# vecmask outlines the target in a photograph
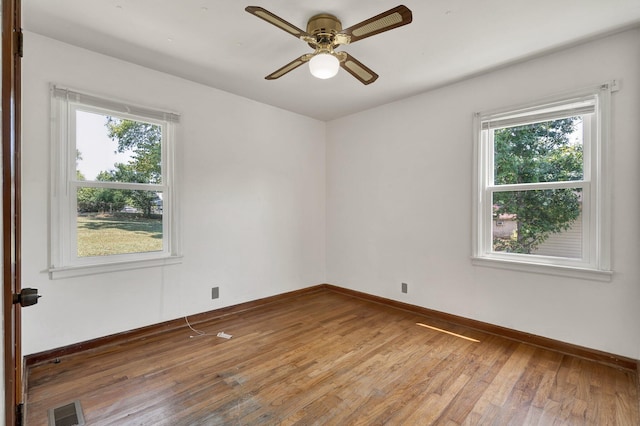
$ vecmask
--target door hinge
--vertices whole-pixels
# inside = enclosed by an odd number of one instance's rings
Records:
[[[16,41],[16,49],[15,51],[17,55],[21,58],[22,58],[24,53],[23,42],[23,33],[21,29],[17,29],[15,33],[16,35],[15,39]]]
[[[15,417],[16,421],[16,426],[21,426],[25,423],[23,423],[24,409],[24,403],[21,403],[16,405],[16,413]]]

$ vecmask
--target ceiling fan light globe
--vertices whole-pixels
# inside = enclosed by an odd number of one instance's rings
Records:
[[[334,56],[328,53],[321,53],[312,57],[309,63],[309,68],[312,75],[317,78],[322,79],[326,79],[334,77],[338,73],[340,65],[339,59]]]

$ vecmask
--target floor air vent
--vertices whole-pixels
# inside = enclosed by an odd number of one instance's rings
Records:
[[[85,425],[85,423],[80,402],[78,400],[56,408],[49,409],[48,413],[49,419],[48,426],[80,426]]]

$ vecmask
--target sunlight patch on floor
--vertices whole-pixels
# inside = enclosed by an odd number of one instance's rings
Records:
[[[479,340],[468,337],[458,334],[445,330],[431,326],[421,323],[416,323],[416,325],[434,330],[440,332],[448,334],[457,337],[474,342],[478,343],[480,342]]]

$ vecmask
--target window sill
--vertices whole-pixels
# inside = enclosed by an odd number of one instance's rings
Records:
[[[84,265],[71,266],[52,268],[48,269],[49,277],[52,280],[77,277],[91,275],[129,270],[177,264],[182,262],[182,256],[171,256],[167,257],[140,260]]]
[[[610,282],[613,275],[613,271],[608,271],[561,265],[556,265],[537,263],[527,263],[510,260],[478,257],[472,257],[472,264],[478,266],[512,270],[523,272],[551,275],[565,277],[592,280],[597,281]]]

